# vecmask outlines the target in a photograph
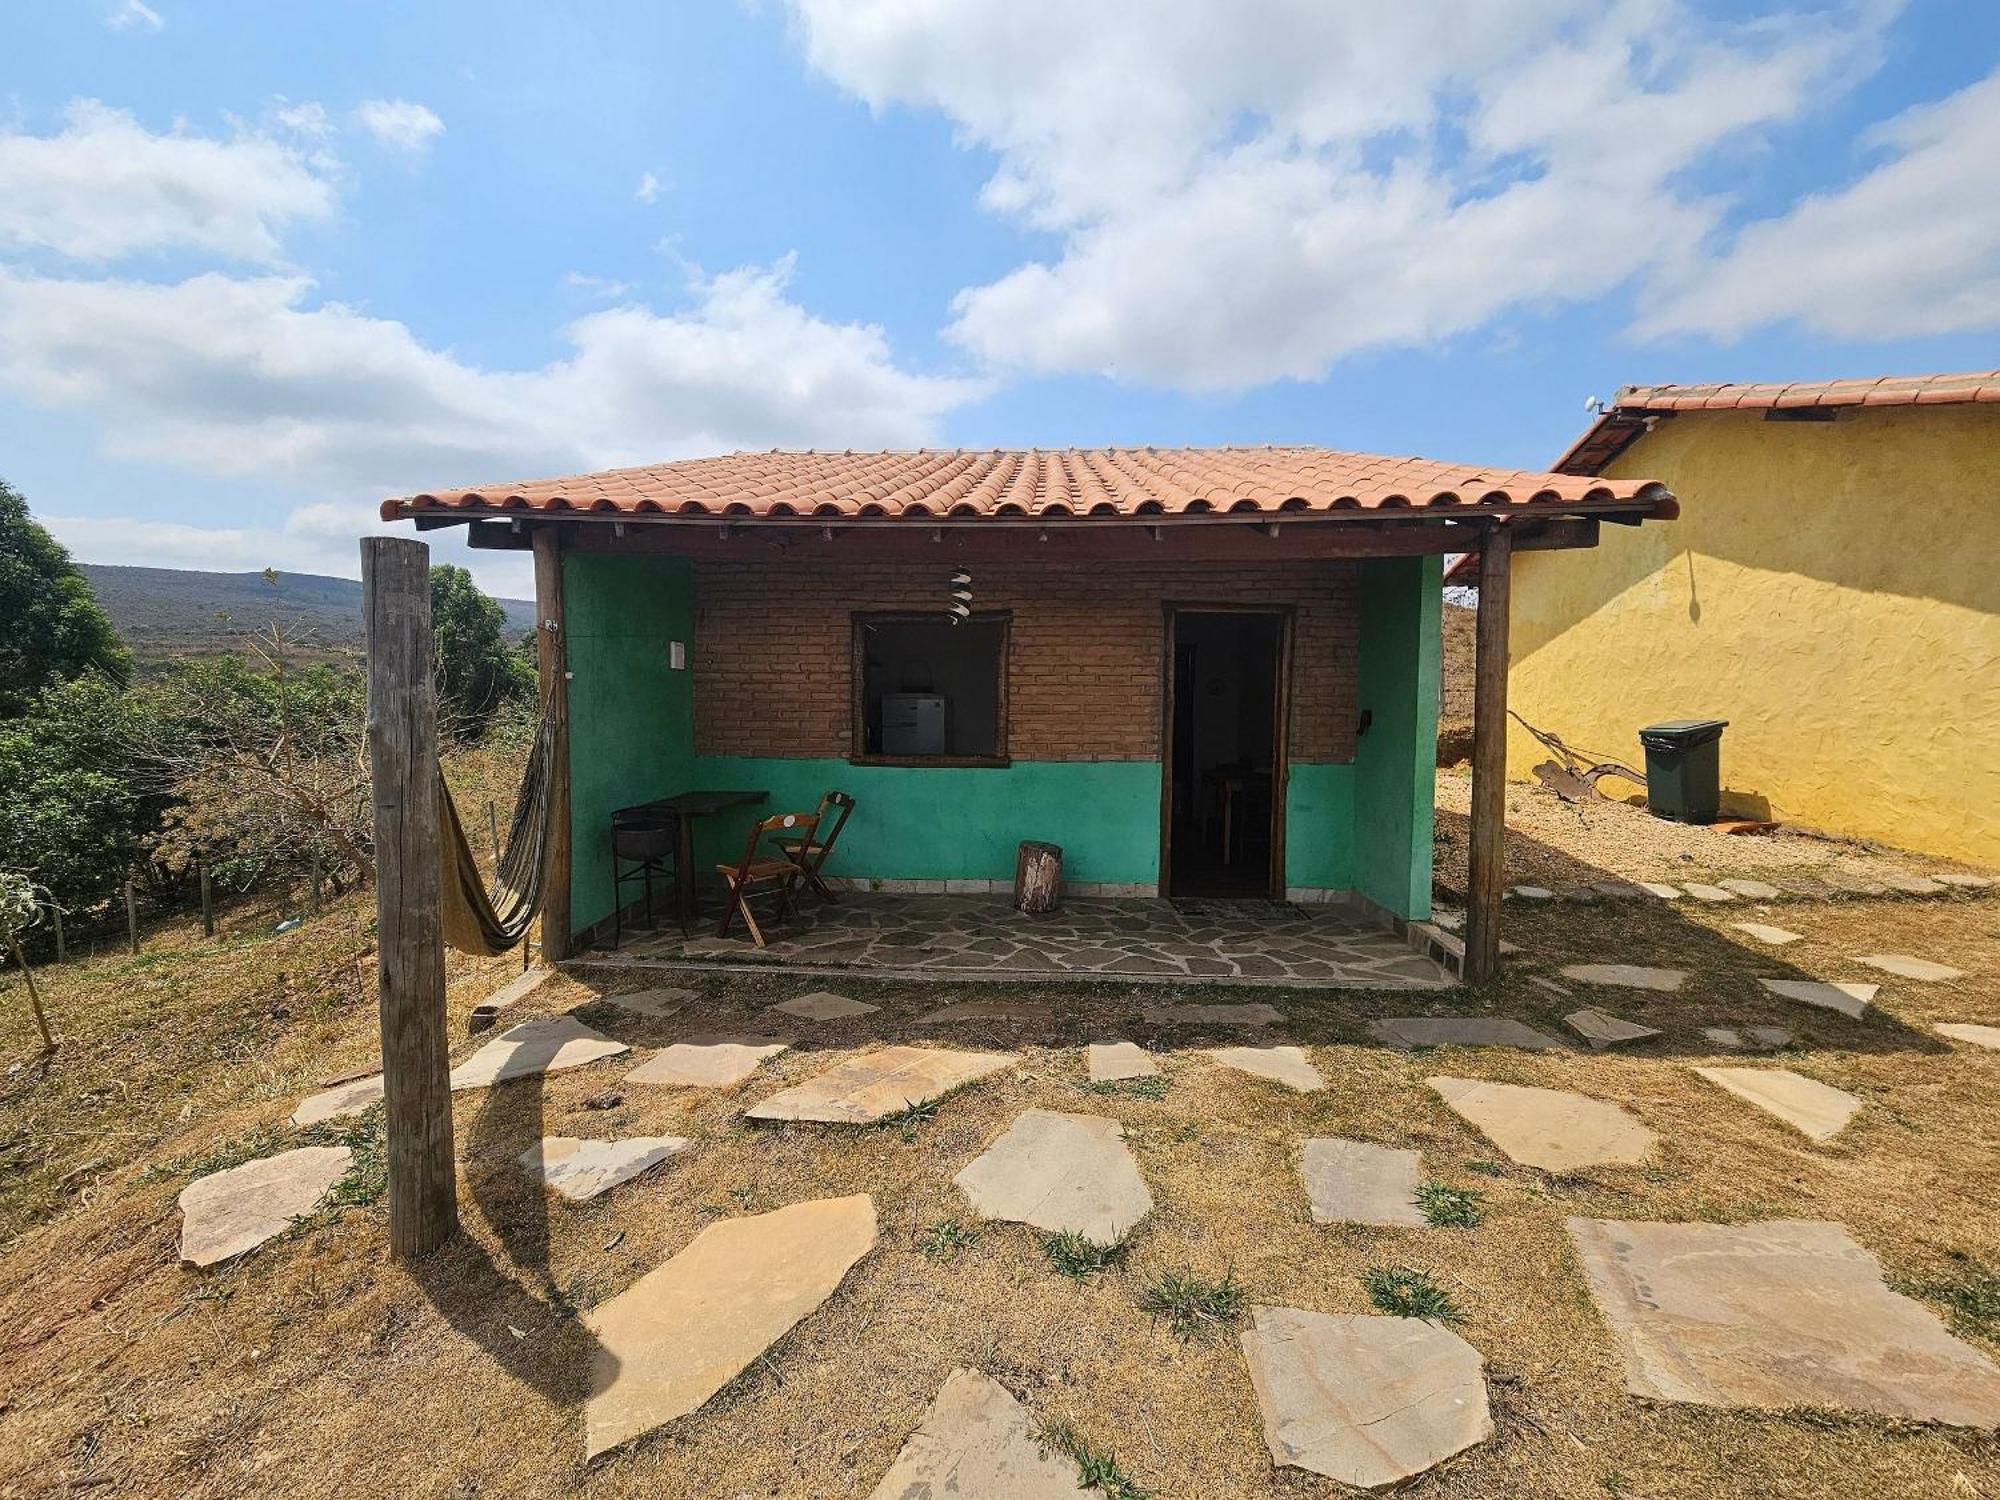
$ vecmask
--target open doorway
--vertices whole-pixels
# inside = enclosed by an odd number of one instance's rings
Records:
[[[1173,606],[1168,613],[1162,875],[1164,893],[1177,897],[1283,898],[1285,681],[1290,617],[1281,611]]]

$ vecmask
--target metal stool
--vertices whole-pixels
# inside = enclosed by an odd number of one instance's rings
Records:
[[[678,820],[670,813],[653,814],[627,814],[614,818],[611,834],[612,868],[614,892],[614,948],[622,944],[623,905],[622,886],[635,880],[644,881],[645,931],[657,929],[653,906],[653,876],[668,878],[677,874]],[[689,932],[684,922],[680,924],[684,937]]]

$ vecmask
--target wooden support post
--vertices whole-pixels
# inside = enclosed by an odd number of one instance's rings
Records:
[[[502,848],[497,825],[497,814],[494,802],[490,797],[486,803],[486,811],[490,840],[493,848],[496,876],[502,862]]]
[[[545,851],[545,883],[541,922],[541,951],[547,964],[565,960],[571,953],[571,808],[568,719],[568,676],[562,572],[562,554],[557,527],[537,527],[533,539],[539,678],[541,693],[554,722],[549,809],[550,826]]]
[[[1497,975],[1499,964],[1499,926],[1504,877],[1506,722],[1512,531],[1504,524],[1488,528],[1480,555],[1477,617],[1467,922],[1463,977],[1468,984],[1485,984]]]
[[[58,963],[66,961],[66,945],[63,924],[63,913],[60,904],[52,898],[50,904],[56,959]]]
[[[433,1252],[457,1231],[457,1213],[444,981],[437,743],[428,547],[406,538],[368,537],[361,541],[368,680],[368,732],[377,868],[377,979],[383,1063],[391,1254],[407,1261]]]
[[[128,952],[136,956],[140,951],[140,942],[135,889],[133,877],[128,873],[124,886],[124,900],[128,922]]]
[[[206,937],[214,937],[215,931],[211,873],[205,858],[197,858],[197,865],[203,930]]]

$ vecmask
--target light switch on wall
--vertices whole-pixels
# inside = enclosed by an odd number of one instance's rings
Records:
[[[686,647],[684,642],[677,640],[670,642],[670,670],[684,670],[686,666]]]

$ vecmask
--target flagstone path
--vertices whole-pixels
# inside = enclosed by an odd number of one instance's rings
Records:
[[[1041,1024],[1053,1023],[1056,1009],[1048,1003],[1024,1000],[989,1000],[961,1001],[918,1018],[916,1024],[923,1025],[957,1022],[998,1021],[1014,1021]]]
[[[1694,1072],[1761,1109],[1813,1139],[1823,1143],[1839,1133],[1861,1108],[1863,1101],[1840,1090],[1785,1069],[1696,1067]]]
[[[1877,984],[1858,982],[1825,982],[1821,981],[1759,978],[1760,985],[1774,995],[1808,1005],[1835,1011],[1854,1018],[1861,1018],[1880,989]]]
[[[384,1082],[380,1072],[337,1085],[302,1101],[291,1114],[291,1124],[302,1127],[360,1115],[384,1097]]]
[[[1468,1017],[1398,1017],[1370,1022],[1368,1030],[1383,1044],[1401,1051],[1450,1045],[1512,1047],[1534,1050],[1561,1050],[1565,1044],[1518,1021],[1506,1018]]]
[[[1086,1047],[1086,1059],[1089,1076],[1092,1082],[1115,1082],[1158,1075],[1161,1070],[1149,1054],[1136,1043],[1127,1041],[1094,1043]]]
[[[1573,981],[1598,985],[1663,992],[1677,992],[1688,978],[1686,972],[1680,970],[1615,963],[1570,965],[1561,969],[1561,975]]]
[[[1352,1486],[1373,1489],[1395,1484],[1489,1438],[1493,1432],[1480,1353],[1450,1330],[1421,1320],[1367,1315],[1331,1315],[1292,1308],[1259,1306],[1241,1342],[1264,1421],[1266,1441],[1275,1464],[1305,1469]]]
[[[1966,1023],[1937,1023],[1934,1029],[1941,1034],[1952,1039],[1985,1048],[2000,1050],[2000,1027]]]
[[[643,1174],[657,1164],[687,1149],[693,1142],[680,1137],[636,1137],[619,1140],[587,1139],[554,1135],[527,1149],[519,1158],[522,1166],[569,1201],[584,1202]]]
[[[1429,1221],[1415,1202],[1421,1167],[1420,1152],[1337,1138],[1307,1139],[1301,1153],[1300,1168],[1315,1223],[1351,1223],[1385,1227],[1425,1227]]]
[[[1804,940],[1804,935],[1785,929],[1757,922],[1738,922],[1731,925],[1762,943],[1773,946],[1784,946]]]
[[[1099,1245],[1118,1244],[1150,1210],[1154,1201],[1124,1140],[1121,1125],[1114,1119],[1033,1109],[1025,1111],[986,1150],[953,1178],[980,1217],[1024,1223],[1049,1232],[1074,1232]]]
[[[733,1087],[754,1073],[762,1063],[784,1052],[791,1044],[789,1039],[762,1035],[704,1035],[670,1045],[626,1075],[626,1082],[660,1086],[721,1089]]]
[[[1764,1026],[1747,1026],[1739,1028],[1704,1028],[1701,1033],[1704,1038],[1718,1046],[1733,1049],[1758,1050],[1774,1050],[1789,1045],[1794,1035],[1786,1029]]]
[[[1716,881],[1717,885],[1740,896],[1759,901],[1772,901],[1782,899],[1785,893],[1777,887],[1767,882],[1743,878],[1727,878]]]
[[[748,1118],[773,1121],[811,1121],[847,1124],[869,1124],[912,1107],[1014,1064],[1018,1059],[1012,1055],[901,1046],[892,1046],[851,1058],[797,1086],[765,1099],[745,1112]]]
[[[1690,882],[1685,885],[1686,894],[1700,901],[1710,903],[1723,903],[1732,902],[1737,899],[1735,893],[1723,887],[1704,883]]]
[[[601,998],[606,1002],[631,1013],[656,1019],[664,1019],[672,1017],[698,998],[695,992],[686,988],[658,987],[634,991],[605,993]]]
[[[1929,960],[1898,954],[1879,954],[1858,957],[1855,961],[1899,977],[1921,982],[1943,982],[1964,978],[1964,972],[1956,968]]]
[[[1211,1004],[1195,1003],[1146,1006],[1141,1015],[1148,1024],[1200,1026],[1205,1025],[1255,1027],[1285,1023],[1285,1014],[1266,1002],[1243,1004]]]
[[[870,1196],[802,1202],[777,1211],[710,1224],[673,1258],[583,1316],[595,1344],[585,1416],[587,1457],[596,1456],[698,1408],[810,1312],[819,1307],[875,1243],[877,1220]]]
[[[1083,1492],[1076,1464],[1056,1453],[1040,1436],[1027,1410],[996,1382],[975,1370],[960,1368],[947,1378],[918,1428],[905,1443],[889,1471],[871,1493],[870,1500],[1077,1500]]]
[[[1570,1013],[1564,1017],[1566,1025],[1584,1039],[1593,1050],[1600,1050],[1619,1045],[1647,1040],[1662,1035],[1660,1030],[1627,1020],[1594,1008],[1584,1008]]]
[[[197,1178],[180,1193],[177,1204],[184,1218],[179,1243],[181,1260],[205,1268],[240,1256],[287,1229],[295,1218],[313,1211],[351,1166],[352,1154],[347,1147],[315,1146],[291,1150]]]
[[[1627,1390],[1640,1397],[1727,1407],[1827,1406],[1971,1427],[2000,1427],[2000,1366],[1947,1332],[1935,1314],[1884,1285],[1880,1263],[1836,1222],[1793,1220],[1736,1225],[1571,1219],[1566,1222],[1593,1297],[1623,1358]]]
[[[1620,1105],[1564,1091],[1444,1076],[1425,1080],[1452,1110],[1485,1135],[1502,1152],[1517,1163],[1559,1173],[1589,1166],[1642,1163],[1657,1149],[1658,1136]]]
[[[450,1073],[450,1088],[455,1091],[483,1087],[512,1079],[579,1067],[630,1051],[628,1046],[603,1035],[569,1015],[525,1021],[499,1034]]]
[[[1274,1082],[1300,1093],[1316,1092],[1326,1088],[1325,1078],[1311,1062],[1302,1048],[1296,1046],[1273,1045],[1210,1049],[1209,1056],[1222,1065],[1264,1080]]]
[[[550,968],[536,967],[524,971],[508,983],[476,1004],[468,1016],[468,1028],[472,1033],[490,1029],[505,1012],[536,991],[555,972]]]
[[[835,993],[822,991],[807,994],[778,1003],[773,1009],[802,1018],[819,1021],[847,1019],[878,1011],[880,1007]]]

